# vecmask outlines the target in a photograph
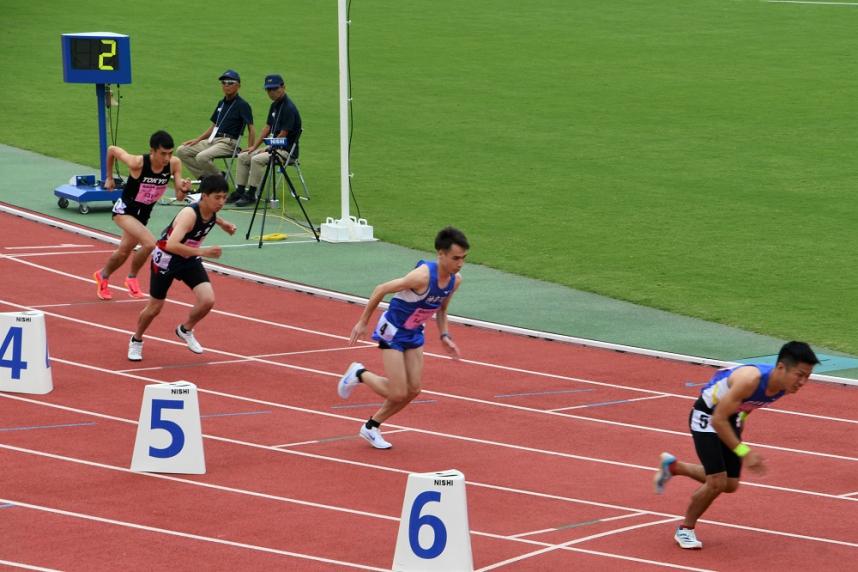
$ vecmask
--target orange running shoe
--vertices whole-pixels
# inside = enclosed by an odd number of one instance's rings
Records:
[[[101,276],[101,270],[94,271],[93,278],[95,279],[97,286],[97,295],[99,299],[106,300],[112,300],[112,295],[109,288],[109,281]]]
[[[143,298],[147,296],[142,292],[137,277],[127,277],[124,283],[125,286],[128,290],[130,297],[135,298]]]

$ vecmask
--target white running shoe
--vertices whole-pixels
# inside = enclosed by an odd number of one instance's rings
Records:
[[[129,343],[128,352],[128,360],[133,361],[142,361],[143,357],[143,341],[135,341],[132,336]]]
[[[703,545],[700,541],[697,540],[694,530],[692,529],[677,528],[675,534],[674,538],[681,548],[686,549],[701,549]]]
[[[370,443],[374,448],[381,449],[388,449],[392,447],[392,444],[383,439],[379,430],[377,427],[371,429],[367,429],[366,425],[363,425],[360,430],[359,435]]]
[[[185,341],[190,351],[194,353],[199,354],[203,353],[204,349],[195,338],[192,331],[184,332],[181,325],[177,326],[175,331],[177,336],[184,341]]]
[[[671,478],[673,476],[669,467],[677,460],[675,456],[664,451],[660,456],[660,463],[659,468],[654,476],[655,494],[662,494],[666,484]]]
[[[364,365],[359,362],[353,362],[339,381],[337,389],[339,396],[344,399],[348,399],[353,390],[360,382],[356,374],[359,370],[364,369]]]

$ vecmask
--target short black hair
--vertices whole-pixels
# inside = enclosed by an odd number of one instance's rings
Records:
[[[209,194],[219,192],[228,192],[228,185],[226,179],[221,174],[207,175],[200,181],[199,192],[203,194]]]
[[[150,147],[152,149],[156,149],[160,148],[169,150],[174,148],[174,141],[170,134],[163,130],[159,130],[152,134],[149,141]]]
[[[463,232],[451,226],[448,226],[439,231],[436,236],[434,244],[436,250],[448,251],[454,243],[466,250],[470,248],[468,241]]]
[[[778,355],[777,362],[783,363],[788,367],[792,367],[800,363],[808,364],[813,366],[820,363],[817,357],[809,345],[805,342],[791,341],[782,346]]]

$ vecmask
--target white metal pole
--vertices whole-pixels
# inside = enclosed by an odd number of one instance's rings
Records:
[[[341,165],[341,221],[349,221],[349,180],[350,176],[349,153],[349,102],[350,96],[348,82],[348,48],[347,43],[348,27],[346,5],[347,0],[338,0],[339,36],[339,76],[340,98],[340,143]]]

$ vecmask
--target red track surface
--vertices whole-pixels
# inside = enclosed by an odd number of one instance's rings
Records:
[[[653,495],[651,479],[659,452],[669,449],[683,459],[695,459],[685,420],[697,388],[685,385],[709,378],[711,368],[455,326],[451,329],[466,358],[459,364],[443,357],[434,335],[429,335],[422,399],[384,425],[394,449],[374,451],[355,433],[381,400],[362,387],[345,403],[336,396],[335,382],[350,361],[359,360],[378,371],[381,356],[369,345],[348,349],[346,335],[361,309],[357,306],[214,275],[218,306],[196,329],[206,354],[192,355],[171,331],[186,315],[190,292],[178,282],[171,291],[172,300],[147,333],[143,363],[126,361],[127,341],[142,305],[115,288],[113,302],[98,301],[89,275],[102,264],[113,247],[0,213],[0,312],[35,308],[46,312],[55,390],[44,397],[0,392],[0,562],[66,570],[151,569],[192,570],[390,568],[408,473],[457,468],[466,475],[474,566],[511,570],[790,569],[847,570],[858,560],[858,450],[856,436],[858,389],[814,383],[784,400],[781,409],[754,413],[745,436],[765,455],[771,472],[763,478],[749,475],[737,494],[719,497],[698,528],[703,551],[682,551],[671,538],[695,484],[688,480],[673,479],[664,496]],[[149,383],[184,379],[198,385],[208,473],[197,476],[132,473],[129,469],[143,389]]]

